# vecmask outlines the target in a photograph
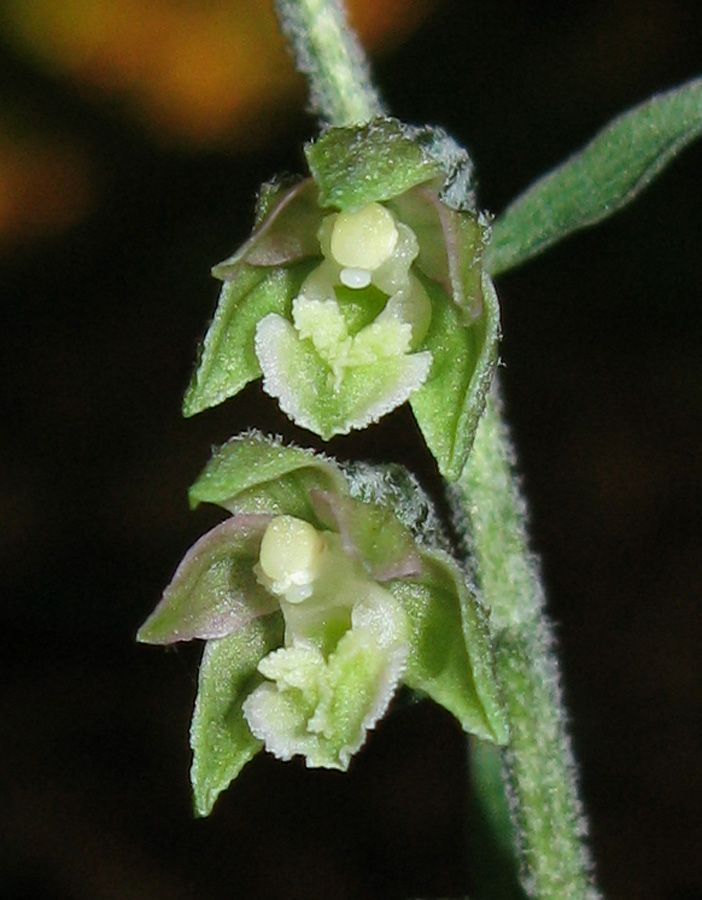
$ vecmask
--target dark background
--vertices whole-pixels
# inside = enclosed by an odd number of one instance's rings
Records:
[[[184,422],[178,408],[217,290],[207,270],[245,237],[258,184],[277,171],[300,169],[300,144],[314,129],[301,111],[282,118],[274,139],[253,152],[160,150],[115,107],[70,89],[5,47],[0,66],[1,80],[55,126],[86,141],[102,186],[102,200],[87,218],[55,237],[27,242],[2,257],[4,438],[1,459],[3,677],[0,686],[0,899],[71,900],[252,897],[293,900],[460,896],[469,889],[463,737],[447,715],[426,703],[404,708],[384,720],[346,777],[258,757],[221,799],[209,821],[194,820],[189,800],[187,733],[200,648],[162,649],[135,645],[134,636],[186,548],[218,517],[214,511],[188,512],[185,491],[209,455],[210,446],[251,425],[315,443],[289,425],[256,385],[212,413]],[[702,147],[692,147],[626,212],[500,280],[504,331],[502,380],[558,635],[574,736],[601,883],[611,900],[694,900],[701,897],[700,668],[702,357],[699,351],[702,320]],[[440,123],[470,148],[479,173],[481,203],[495,213],[542,171],[563,159],[617,112],[702,70],[702,11],[695,0],[626,0],[538,4],[504,0],[483,4],[446,0],[404,45],[378,60],[375,72],[391,110],[406,121]],[[397,458],[414,466],[430,486],[437,482],[408,411],[402,409],[373,430],[334,442],[339,457]]]

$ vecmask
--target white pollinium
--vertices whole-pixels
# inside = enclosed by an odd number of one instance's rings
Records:
[[[354,212],[345,211],[338,214],[333,225],[330,242],[331,255],[342,268],[341,282],[350,288],[365,288],[370,282],[370,273],[387,261],[394,253],[398,243],[399,233],[394,219],[389,210],[378,203],[372,202]]]
[[[295,517],[285,515],[274,518],[267,527],[262,540],[257,571],[259,579],[267,589],[279,596],[283,595],[288,602],[298,603],[308,598],[312,593],[312,586],[320,571],[326,545],[323,537],[311,524]]]
[[[367,287],[371,282],[371,272],[365,269],[355,268],[342,268],[339,275],[341,283],[350,288],[357,289],[361,289]]]

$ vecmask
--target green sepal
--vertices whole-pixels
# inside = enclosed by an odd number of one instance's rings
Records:
[[[277,608],[276,600],[257,582],[254,570],[258,558],[262,537],[271,517],[250,515],[225,520],[198,540],[186,554],[156,608],[137,633],[137,641],[153,644],[167,644],[199,638],[218,638],[232,633],[257,617],[269,614]]]
[[[263,679],[256,670],[261,659],[283,642],[283,619],[280,613],[254,620],[234,635],[207,642],[200,669],[198,691],[190,732],[193,755],[191,774],[195,811],[200,817],[209,815],[219,794],[227,788],[243,768],[263,747],[263,742],[253,736],[242,714],[242,702]]]
[[[538,180],[513,202],[494,223],[491,243],[485,255],[485,267],[494,276],[521,264],[571,233],[596,223],[614,213],[634,199],[680,151],[702,134],[702,79],[696,79],[671,91],[657,95],[614,119],[584,148]]]
[[[287,267],[265,268],[239,263],[232,275],[222,286],[215,314],[204,339],[197,368],[186,392],[183,404],[183,414],[187,417],[220,403],[242,390],[245,385],[261,376],[261,370],[254,349],[255,325],[270,312],[289,317],[292,302],[310,269],[310,261],[303,261]]]
[[[426,186],[420,186],[395,199],[389,204],[417,235],[420,249],[416,265],[426,277],[423,284],[432,302],[432,315],[429,330],[421,346],[432,353],[433,363],[428,379],[410,398],[410,403],[428,446],[435,457],[442,475],[452,481],[459,477],[471,448],[477,424],[484,409],[485,397],[497,363],[500,332],[499,305],[493,286],[483,273],[481,260],[487,237],[487,220],[472,212],[455,210],[442,203],[436,193]]]
[[[411,407],[428,446],[437,461],[441,475],[453,482],[460,476],[472,446],[476,429],[485,406],[485,400],[497,363],[500,332],[499,305],[492,281],[483,273],[481,294],[480,315],[470,318],[449,299],[442,287],[425,279],[423,284],[432,301],[432,317],[429,330],[422,346],[431,351],[433,358],[432,368],[426,381],[410,398]]]
[[[311,498],[320,520],[328,527],[340,533],[343,547],[347,554],[361,562],[371,578],[381,582],[394,578],[419,574],[421,563],[412,534],[398,519],[393,510],[375,503],[363,502],[347,496],[324,492],[314,492]]]
[[[349,492],[347,480],[335,463],[326,457],[305,449],[284,445],[279,441],[254,430],[233,438],[214,451],[211,458],[189,491],[190,504],[193,509],[203,502],[218,504],[233,514],[292,515],[318,525],[319,521],[309,495],[312,490],[327,491],[344,494]]]
[[[363,125],[331,128],[315,141],[304,146],[310,171],[319,189],[319,201],[322,206],[348,210],[358,209],[368,203],[388,200],[418,185],[446,175],[441,165],[433,154],[434,134],[430,128],[412,128],[390,118],[380,118]]]
[[[423,551],[422,555],[422,574],[418,579],[392,581],[387,586],[401,603],[412,627],[408,664],[403,680],[406,685],[427,695],[454,715],[467,733],[501,744],[507,741],[507,726],[499,695],[499,685],[495,674],[492,649],[486,611],[480,602],[466,587],[465,578],[450,557],[439,551]]]

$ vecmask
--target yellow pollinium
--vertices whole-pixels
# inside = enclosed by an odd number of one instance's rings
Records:
[[[397,246],[399,235],[392,213],[379,203],[373,202],[354,212],[340,212],[335,221],[331,236],[331,254],[344,269],[373,271],[392,256]]]
[[[309,591],[299,589],[311,585],[319,573],[322,555],[326,545],[322,535],[309,523],[292,516],[283,515],[274,518],[267,527],[262,540],[259,557],[260,569],[270,583],[270,587],[276,594],[285,594],[289,602],[299,602],[309,596]]]

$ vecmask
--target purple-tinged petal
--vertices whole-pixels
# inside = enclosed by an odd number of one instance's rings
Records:
[[[312,179],[306,179],[288,190],[283,191],[268,214],[246,243],[230,257],[212,268],[212,274],[225,281],[233,277],[239,264],[243,262],[256,266],[269,267],[286,264],[308,257],[319,256],[320,250],[317,233],[324,215],[329,214],[320,209],[317,202],[317,189]]]
[[[410,227],[416,236],[419,244],[419,254],[415,263],[428,278],[441,284],[448,294],[451,289],[447,251],[439,215],[440,200],[438,196],[439,184],[416,187],[402,195],[392,199],[387,205],[396,213],[398,219]]]
[[[477,219],[465,213],[454,210],[439,202],[439,216],[446,245],[450,283],[450,296],[457,306],[468,313],[470,322],[474,322],[483,315],[483,302],[481,258],[484,247],[484,231]]]
[[[468,312],[472,322],[483,313],[480,261],[485,244],[485,226],[474,215],[452,209],[442,202],[437,191],[430,186],[422,185],[393,200],[391,204],[399,216],[416,233],[420,248],[417,264],[427,277],[440,284],[458,307]]]
[[[277,609],[278,603],[257,581],[253,569],[256,563],[263,534],[272,517],[265,515],[242,515],[225,520],[202,537],[189,550],[179,565],[159,604],[136,635],[139,641],[155,644],[166,644],[198,638],[205,639],[220,638],[234,633],[248,623]]]
[[[352,557],[362,562],[373,579],[382,582],[397,578],[417,576],[422,572],[421,561],[413,538],[408,529],[400,523],[392,511],[380,505],[364,502],[345,496],[328,492],[315,490],[310,492],[310,498],[317,515],[327,526],[339,532],[344,550]]]

